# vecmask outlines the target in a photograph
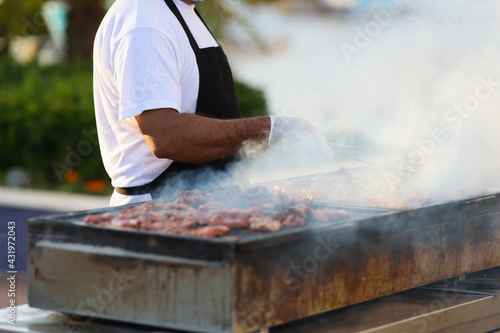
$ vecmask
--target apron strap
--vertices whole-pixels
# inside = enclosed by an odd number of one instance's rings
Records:
[[[209,29],[208,25],[207,25],[202,17],[199,13],[197,9],[195,8],[194,10],[196,14],[200,19],[210,33],[214,39],[214,40],[218,41],[217,40],[210,29]],[[220,44],[219,45],[220,47]]]
[[[172,12],[176,17],[184,30],[189,40],[190,44],[192,48],[195,52],[199,50],[200,49],[197,43],[187,25],[185,21],[179,11],[177,7],[173,2],[172,0],[165,0],[165,2]]]

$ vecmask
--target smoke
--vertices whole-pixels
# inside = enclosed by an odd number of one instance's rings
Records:
[[[298,86],[302,91],[288,95],[288,102],[273,111],[304,117],[316,125],[330,142],[363,146],[391,154],[374,153],[357,154],[357,158],[378,165],[386,163],[390,168],[373,168],[372,179],[389,179],[384,186],[391,189],[392,194],[410,200],[416,196],[424,198],[426,202],[437,202],[465,198],[500,190],[500,147],[499,143],[500,105],[500,1],[438,1],[422,0],[418,1],[386,1],[363,11],[354,12],[346,19],[333,14],[329,19],[336,24],[321,27],[331,29],[331,39],[320,42],[318,48],[307,50],[319,56],[326,53],[320,66],[305,59],[301,70],[317,71],[301,78],[305,83],[289,89],[292,93]],[[298,73],[299,69],[295,67],[289,70]],[[286,62],[286,56],[281,53],[281,59]],[[282,164],[287,157],[281,156]],[[388,178],[387,172],[395,173]],[[321,38],[329,35],[327,31]]]
[[[500,55],[500,38],[499,1],[472,2],[442,1],[420,1],[412,4],[411,8],[393,20],[379,37],[381,41],[374,41],[359,65],[364,77],[364,88],[373,90],[363,99],[373,105],[351,110],[361,119],[367,114],[368,126],[358,128],[370,139],[370,144],[381,150],[396,151],[406,157],[401,163],[402,171],[412,170],[414,174],[394,185],[408,187],[433,201],[452,200],[496,191],[499,187],[499,159],[500,153],[498,127],[500,120],[500,68],[497,64]]]
[[[353,192],[379,196],[378,201],[400,199],[411,202],[418,197],[417,204],[447,201],[500,191],[500,135],[498,129],[500,122],[500,12],[500,1],[443,0],[439,1],[424,0],[414,1],[395,0],[378,2],[372,7],[343,16],[337,14],[317,16],[296,15],[301,23],[317,22],[318,30],[299,24],[283,15],[278,17],[280,24],[290,36],[273,36],[283,42],[276,52],[259,56],[245,49],[243,56],[229,50],[229,56],[237,76],[267,89],[272,112],[277,115],[294,115],[307,119],[319,129],[328,142],[366,147],[388,154],[359,150],[355,151],[355,159],[350,158],[353,152],[332,145],[337,159],[327,167],[315,165],[315,157],[306,154],[301,159],[299,145],[286,149],[263,151],[263,147],[249,143],[242,154],[244,160],[235,164],[221,181],[215,174],[197,176],[205,188],[215,184],[235,184],[246,186],[264,181],[367,165],[374,183],[369,185],[350,184]],[[286,49],[294,49],[293,40],[298,40],[295,52],[304,62],[300,62]],[[269,6],[264,15],[269,21]]]

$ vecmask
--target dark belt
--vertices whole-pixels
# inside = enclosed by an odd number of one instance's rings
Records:
[[[147,184],[139,186],[123,188],[119,187],[115,187],[115,191],[120,194],[125,195],[140,195],[145,194],[152,193],[154,189],[152,182]]]

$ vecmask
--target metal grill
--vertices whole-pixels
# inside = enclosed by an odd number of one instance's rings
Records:
[[[30,220],[29,263],[29,301],[32,306],[85,316],[200,332],[250,332],[373,299],[448,278],[500,265],[500,199],[493,195],[465,201],[452,202],[403,211],[385,211],[350,207],[352,218],[341,222],[315,223],[270,234],[258,233],[237,234],[239,238],[209,239],[120,230],[85,225],[80,221],[87,213],[103,213],[114,209],[78,212],[34,219]]]

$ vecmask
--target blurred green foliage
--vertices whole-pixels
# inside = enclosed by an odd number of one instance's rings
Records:
[[[69,4],[67,35],[67,54],[71,57],[87,58],[91,60],[93,39],[100,22],[105,13],[105,7],[106,0],[63,0]],[[15,36],[27,36],[31,35],[42,36],[48,33],[42,14],[42,5],[50,0],[0,0],[0,37],[9,37],[9,41]],[[225,1],[212,0],[196,6],[217,38],[223,40],[228,37],[228,33],[233,23],[242,26],[258,44],[262,43],[261,39],[250,22],[239,12],[240,7]],[[254,5],[261,2],[274,2],[278,0],[244,0],[249,4]]]
[[[108,179],[102,163],[97,141],[93,99],[92,76],[92,62],[74,60],[57,66],[43,67],[34,64],[26,65],[19,65],[6,56],[0,56],[0,109],[3,113],[0,122],[0,175],[5,173],[8,168],[18,166],[25,168],[32,179],[32,187],[72,191],[84,191],[84,183],[96,179]],[[266,100],[262,91],[236,81],[237,91],[244,117],[267,114]],[[74,171],[78,171],[79,177],[78,181],[74,181]],[[73,181],[69,181],[66,172],[72,176]]]
[[[240,107],[243,117],[252,117],[264,115],[269,115],[267,103],[265,96],[263,91],[240,81],[235,80],[235,86],[238,99]]]
[[[42,68],[34,64],[25,66],[18,65],[7,57],[1,57],[0,62],[0,107],[2,114],[0,121],[0,169],[5,172],[7,168],[14,166],[24,167],[30,174],[34,186],[44,188],[64,188],[69,186],[62,181],[63,172],[74,169],[81,173],[83,181],[98,178],[108,178],[103,168],[98,147],[91,143],[91,151],[80,155],[80,161],[74,156],[67,157],[79,147],[88,148],[83,141],[92,142],[82,134],[83,130],[93,133],[96,127],[93,110],[92,83],[92,64],[75,61],[57,66]]]
[[[4,0],[0,2],[0,36],[7,36],[11,33],[22,36],[31,35],[42,35],[47,32],[45,24],[41,15],[42,4],[50,0]],[[230,23],[235,21],[246,26],[251,26],[242,17],[238,12],[237,8],[225,1],[212,0],[196,6],[218,38],[224,38],[225,31]],[[104,7],[106,0],[66,0],[76,13],[74,19],[76,20],[81,16],[85,19],[92,19],[88,16],[96,16],[99,20]],[[278,2],[281,0],[244,0],[247,4],[254,5],[262,3]]]
[[[47,0],[5,0],[0,3],[0,36],[8,37],[12,34],[20,36],[37,35],[41,35],[46,34],[47,30],[43,19],[41,15],[41,6]]]
[[[232,3],[227,1],[210,0],[202,3],[196,6],[201,15],[215,37],[224,44],[224,42],[229,42],[238,43],[230,33],[231,29],[235,25],[241,26],[244,30],[259,47],[264,47],[264,41],[255,28],[254,24],[246,17],[242,10],[246,10],[244,6],[236,6]],[[244,0],[243,2],[253,5],[265,2],[273,2],[277,0]]]
[[[215,37],[218,39],[224,40],[227,36],[231,23],[235,22],[242,26],[249,28],[249,25],[245,18],[232,6],[228,2],[222,1],[208,1],[195,6],[201,15]]]

